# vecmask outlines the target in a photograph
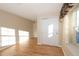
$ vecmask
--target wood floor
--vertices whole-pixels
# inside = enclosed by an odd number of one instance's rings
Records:
[[[31,40],[27,42],[27,45],[26,42],[21,44],[17,44],[13,46],[8,48],[1,51],[0,50],[0,55],[3,56],[63,56],[64,55],[62,49],[59,47],[52,46],[44,45],[37,45],[37,43],[36,39],[32,39],[34,38],[30,39]]]

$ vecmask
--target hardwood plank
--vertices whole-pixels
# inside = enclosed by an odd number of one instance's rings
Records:
[[[27,43],[20,44],[17,44],[4,50],[0,51],[0,55],[3,56],[63,56],[64,55],[62,49],[62,48],[54,46],[44,45],[37,45],[37,39],[33,38],[32,38],[28,41],[28,45]]]

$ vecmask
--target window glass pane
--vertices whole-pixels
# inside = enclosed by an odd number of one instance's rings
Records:
[[[20,39],[20,43],[27,42],[29,38],[29,37],[24,36],[26,37],[20,36],[19,41]]]
[[[48,27],[48,33],[53,33],[53,24],[50,24]]]
[[[29,32],[25,31],[19,30],[19,41],[20,43],[27,42],[29,39]]]
[[[77,20],[76,31],[76,40],[78,44],[79,42],[79,10],[77,10]]]
[[[53,24],[49,24],[51,25],[48,25],[48,36],[49,38],[53,36]]]
[[[19,32],[19,36],[29,36],[29,32],[25,31],[21,31],[21,29]]]
[[[1,35],[15,35],[15,30],[13,29],[2,27],[1,28]]]
[[[15,37],[11,37],[5,36],[1,36],[2,42],[2,46],[12,45],[16,43]]]
[[[77,12],[77,26],[79,26],[79,9]]]
[[[53,36],[52,32],[51,34],[48,35],[49,38]]]
[[[1,27],[1,35],[0,33],[1,37],[1,46],[3,46],[12,45],[16,43],[15,34],[15,29],[8,28],[4,27]]]

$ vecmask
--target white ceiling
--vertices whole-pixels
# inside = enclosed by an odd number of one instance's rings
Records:
[[[33,21],[36,20],[36,17],[42,17],[45,16],[43,17],[50,16],[59,16],[60,11],[63,4],[61,3],[0,3],[0,9],[6,11],[17,15],[25,18]]]

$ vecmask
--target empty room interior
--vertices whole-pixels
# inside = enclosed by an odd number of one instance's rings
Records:
[[[79,4],[77,3],[0,3],[0,56],[79,56]]]

